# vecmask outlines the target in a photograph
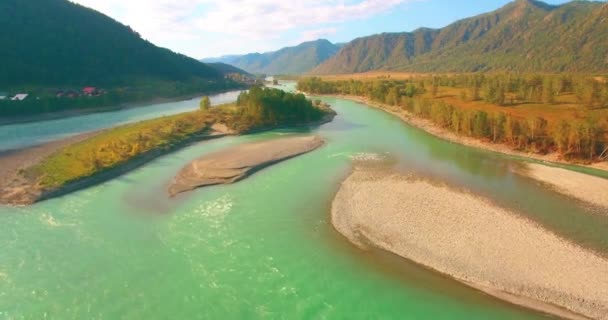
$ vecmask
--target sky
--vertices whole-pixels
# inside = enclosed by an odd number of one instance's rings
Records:
[[[296,45],[302,42],[324,38],[336,43],[347,42],[359,37],[378,33],[411,31],[421,27],[439,28],[461,19],[497,9],[506,4],[510,0],[71,0],[101,12],[133,28],[144,38],[159,46],[196,58],[215,57],[223,55],[273,51],[283,47]],[[563,4],[568,0],[547,0],[551,4]]]

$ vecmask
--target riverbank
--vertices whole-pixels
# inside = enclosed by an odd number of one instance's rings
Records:
[[[0,186],[5,186],[13,180],[18,178],[18,174],[20,170],[33,166],[59,150],[68,146],[85,140],[92,137],[101,131],[95,131],[81,134],[56,141],[49,142],[25,149],[4,151],[0,152]]]
[[[565,318],[582,319],[589,317],[596,319],[608,319],[608,260],[555,235],[534,223],[508,210],[499,207],[480,197],[451,188],[445,185],[416,177],[399,175],[380,169],[358,167],[342,184],[332,204],[331,215],[332,224],[343,235],[359,247],[378,247],[450,276],[464,283],[504,300]]]
[[[315,136],[305,136],[303,137],[295,137],[275,139],[268,141],[241,145],[204,156],[192,162],[186,166],[176,175],[168,189],[169,194],[173,197],[178,194],[196,189],[201,187],[219,184],[229,184],[237,182],[266,167],[298,156],[312,151],[322,146],[325,142],[322,138]]]
[[[530,163],[522,173],[527,176],[547,184],[556,191],[597,207],[602,208],[608,215],[608,180],[560,168],[551,167],[532,163]]]
[[[527,158],[545,162],[579,166],[596,170],[602,170],[608,177],[608,162],[602,162],[589,164],[573,163],[560,159],[556,153],[546,154],[546,155],[515,150],[506,145],[493,143],[475,138],[456,134],[435,124],[430,120],[419,118],[412,114],[397,107],[387,105],[375,102],[365,97],[346,95],[324,95],[330,97],[334,97],[351,100],[389,113],[399,118],[406,123],[422,130],[439,138],[455,143],[486,150],[500,153],[512,156]]]
[[[53,187],[45,187],[41,182],[42,177],[31,173],[32,168],[35,168],[51,156],[71,145],[86,141],[90,138],[94,138],[97,133],[88,134],[80,136],[76,139],[70,138],[45,144],[26,150],[7,155],[0,158],[0,164],[6,164],[8,169],[0,171],[0,204],[7,205],[16,205],[20,206],[33,204],[37,202],[57,197],[108,181],[133,170],[159,157],[187,146],[201,141],[223,137],[233,133],[211,130],[209,132],[193,135],[189,138],[165,148],[159,147],[138,155],[113,167],[97,171],[87,176]]]

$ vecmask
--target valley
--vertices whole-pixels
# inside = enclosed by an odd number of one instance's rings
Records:
[[[0,3],[0,235],[0,319],[598,319],[608,319],[608,5],[605,1],[533,0],[489,0],[481,2],[407,1],[190,1],[151,0],[144,3],[115,0],[5,0]]]

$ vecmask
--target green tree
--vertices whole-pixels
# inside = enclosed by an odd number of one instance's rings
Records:
[[[204,96],[201,100],[199,104],[200,109],[203,110],[208,110],[211,106],[210,98],[208,96]]]

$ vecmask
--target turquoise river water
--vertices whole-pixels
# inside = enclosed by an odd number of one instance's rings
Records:
[[[40,122],[20,123],[0,126],[0,152],[32,146],[42,143],[68,137],[80,133],[102,129],[132,122],[140,121],[194,110],[198,108],[200,97],[192,99],[154,104],[143,107],[136,107],[119,110],[63,118]],[[227,103],[235,101],[240,91],[231,91],[225,93],[210,95],[212,105]]]
[[[512,173],[510,169],[521,165],[521,160],[448,143],[406,125],[391,115],[344,99],[324,98],[339,114],[332,123],[310,129],[282,130],[203,142],[165,156],[115,180],[79,192],[24,208],[0,207],[0,319],[542,319],[548,316],[502,302],[411,263],[382,252],[360,252],[336,233],[329,221],[329,207],[339,183],[348,173],[353,157],[370,154],[388,155],[399,170],[418,173],[491,198],[499,205],[512,208],[562,235],[603,253],[608,252],[608,221],[601,215],[528,179]],[[242,143],[300,134],[318,134],[329,142],[316,151],[268,168],[237,184],[201,189],[171,200],[166,193],[167,183],[181,167],[201,155]]]

